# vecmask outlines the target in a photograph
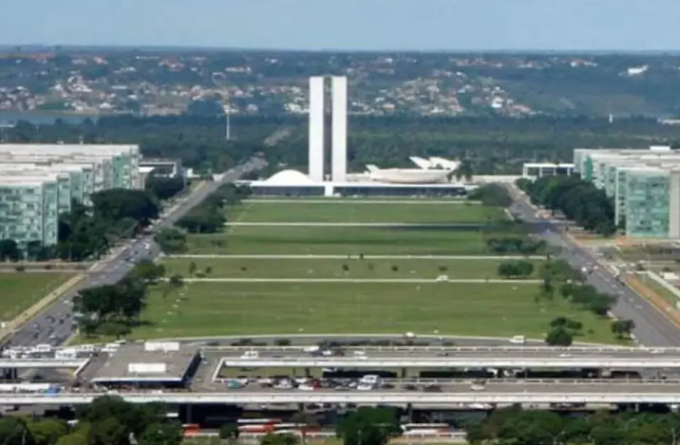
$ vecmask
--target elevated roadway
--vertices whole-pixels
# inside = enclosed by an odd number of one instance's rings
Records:
[[[663,369],[680,368],[680,348],[651,349],[647,348],[577,348],[517,347],[382,347],[348,348],[344,349],[341,356],[325,356],[313,355],[297,347],[267,347],[263,348],[225,348],[205,349],[204,352],[211,357],[221,357],[223,367],[246,367],[261,368],[270,367],[309,368],[451,368],[542,368],[565,369],[598,368],[625,369]]]
[[[660,404],[680,404],[680,382],[616,382],[594,384],[584,383],[565,383],[557,381],[542,383],[521,381],[496,383],[489,381],[481,390],[475,391],[468,381],[443,385],[438,392],[395,390],[353,391],[339,391],[330,389],[309,391],[291,390],[232,390],[228,392],[119,392],[115,394],[132,403],[145,403],[154,402],[178,404],[278,404],[303,403],[408,404],[421,405],[444,404],[541,404],[558,403],[581,404],[633,404],[637,403]],[[72,405],[89,403],[103,393],[16,394],[2,394],[2,403],[6,405]]]
[[[508,356],[506,357],[480,356],[461,357],[457,356],[443,357],[424,357],[405,356],[401,357],[367,357],[362,359],[357,357],[263,358],[243,358],[223,359],[222,366],[227,367],[250,368],[265,368],[269,367],[284,368],[361,368],[368,369],[391,368],[482,368],[541,369],[581,369],[592,368],[641,370],[642,369],[680,369],[680,357],[640,357],[636,358],[610,357],[539,357]]]

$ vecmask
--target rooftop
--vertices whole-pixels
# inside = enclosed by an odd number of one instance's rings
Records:
[[[178,350],[147,350],[146,346],[153,343],[152,342],[123,345],[115,352],[109,354],[105,362],[94,374],[91,383],[132,383],[143,382],[166,383],[178,383],[183,381],[198,354],[198,349],[194,347],[179,346]]]

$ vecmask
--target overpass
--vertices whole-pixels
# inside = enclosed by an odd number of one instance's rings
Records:
[[[516,354],[496,355],[479,355],[435,357],[411,356],[404,355],[400,356],[309,357],[260,357],[254,358],[222,357],[221,367],[256,368],[361,368],[366,369],[399,368],[497,368],[522,369],[586,369],[590,368],[639,370],[646,369],[680,369],[680,355],[669,357],[659,355],[622,357],[616,356],[578,355],[563,354],[550,356]]]
[[[471,391],[469,386],[462,392],[358,391],[354,392],[326,391],[244,391],[236,390],[228,392],[203,393],[195,392],[120,392],[115,394],[132,403],[148,403],[155,402],[173,404],[260,404],[335,403],[412,405],[426,405],[441,404],[450,405],[473,404],[548,404],[552,403],[577,404],[680,404],[680,390],[678,386],[666,388],[661,383],[659,386],[645,385],[625,387],[616,389],[604,388],[599,385],[585,387],[574,385],[569,391],[562,385],[547,385],[541,390],[524,390],[521,385],[515,385],[515,389],[505,391],[500,388],[496,390],[489,388],[483,391]],[[2,395],[2,404],[7,405],[74,405],[91,403],[94,398],[104,395],[103,393],[86,393],[28,394],[15,393]]]

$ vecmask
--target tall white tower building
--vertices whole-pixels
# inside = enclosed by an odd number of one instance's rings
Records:
[[[346,182],[347,158],[347,78],[341,76],[331,77],[331,98],[332,102],[331,111],[331,177],[334,182]],[[324,178],[325,126],[325,77],[310,77],[309,92],[309,178],[316,182],[322,182]]]
[[[332,80],[332,179],[335,182],[346,182],[347,158],[347,77],[333,77]]]
[[[325,90],[323,77],[310,77],[309,82],[309,138],[308,142],[309,146],[309,170],[308,174],[311,179],[316,182],[322,182],[324,179],[324,121],[325,114],[324,103]]]

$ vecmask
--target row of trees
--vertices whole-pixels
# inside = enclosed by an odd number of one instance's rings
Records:
[[[22,252],[15,240],[0,240],[0,261],[18,261],[23,259],[31,261],[43,261],[56,258],[73,261],[80,261],[90,258],[98,258],[108,250],[110,246],[119,240],[131,237],[160,215],[160,201],[149,191],[121,189],[110,189],[91,194],[92,207],[76,201],[72,202],[70,211],[60,215],[58,222],[58,243],[52,246],[43,246],[40,241],[30,241]]]
[[[118,397],[105,396],[94,399],[92,403],[77,411],[77,423],[72,428],[64,420],[54,419],[35,420],[16,416],[0,417],[0,442],[4,445],[132,445],[179,445],[183,439],[183,432],[180,424],[167,418],[165,409],[162,405],[150,404],[143,405],[127,403]]]
[[[384,407],[361,407],[346,415],[336,424],[336,436],[342,440],[343,445],[385,445],[392,439],[400,435],[402,431],[400,427],[398,411],[394,408]],[[260,445],[299,445],[303,442],[299,436],[290,434],[268,434],[261,439]],[[232,441],[238,439],[239,435],[238,425],[230,423],[222,426],[219,432],[220,438]],[[311,419],[303,413],[298,413],[294,423],[302,423],[310,425]]]
[[[557,259],[553,259],[545,262],[540,271],[540,275],[543,280],[541,288],[543,296],[549,299],[553,298],[556,291],[564,298],[579,308],[590,311],[596,315],[606,317],[616,301],[616,297],[600,292],[593,286],[585,283],[586,275],[580,271],[573,269],[565,260]]]
[[[483,444],[552,445],[579,445],[583,444],[602,445],[628,445],[639,444],[658,445],[663,444],[676,445],[680,437],[680,416],[676,413],[633,413],[629,412],[613,413],[603,411],[577,416],[562,415],[558,413],[545,410],[524,410],[517,406],[496,410],[481,422],[474,422],[465,426],[468,443],[475,445]]]
[[[543,253],[547,247],[545,240],[534,240],[525,236],[517,235],[507,235],[505,236],[493,236],[486,238],[485,242],[488,251],[497,254],[507,255],[512,254],[529,255]]]
[[[513,200],[509,192],[508,188],[500,184],[494,183],[483,185],[471,191],[468,195],[468,199],[474,201],[480,201],[483,205],[488,206],[506,208],[512,206]]]
[[[468,161],[461,168],[463,175],[472,170],[476,174],[519,174],[523,162],[569,160],[574,147],[622,146],[642,148],[677,137],[672,128],[660,124],[654,119],[618,119],[611,125],[606,119],[533,117],[522,119],[495,117],[427,117],[404,114],[393,116],[352,116],[348,156],[351,169],[363,170],[368,163],[388,167],[409,165],[409,156],[440,156]],[[88,120],[75,124],[59,121],[52,125],[40,125],[40,132],[29,122],[21,122],[15,127],[4,132],[7,142],[53,142],[78,143],[81,137],[85,143],[139,143],[143,156],[179,158],[188,167],[200,172],[221,172],[259,153],[264,154],[272,168],[299,168],[307,165],[306,119],[302,116],[285,115],[232,116],[232,122],[238,130],[237,139],[226,142],[224,138],[224,116],[200,116],[187,114],[179,116],[136,117],[130,116],[101,117],[95,122]],[[269,136],[282,128],[288,130],[289,136],[275,144],[263,144]]]
[[[246,186],[238,186],[231,183],[223,185],[214,193],[204,200],[205,201],[191,210],[181,219],[177,222],[177,226],[182,228],[191,233],[215,233],[222,230],[226,221],[225,211],[225,207],[238,205],[244,199],[250,196],[251,192],[250,188]]]
[[[165,406],[158,404],[131,404],[116,396],[103,396],[94,399],[92,403],[78,410],[76,414],[78,422],[72,427],[62,420],[56,419],[33,420],[21,417],[10,417],[0,418],[0,443],[5,445],[179,445],[183,439],[183,433],[180,423],[167,419]],[[377,408],[361,407],[345,416],[337,425],[336,432],[344,445],[386,445],[389,440],[401,434],[397,409],[382,407]],[[288,434],[271,434],[261,439],[260,445],[297,445],[301,443],[300,437]],[[238,424],[229,423],[220,428],[219,437],[234,442],[239,436]],[[300,412],[300,423],[311,423],[305,414]]]
[[[40,241],[29,242],[23,251],[13,239],[0,240],[0,261],[43,261],[56,258],[74,261],[80,261],[90,258],[97,258],[103,254],[118,240],[128,238],[149,225],[151,221],[158,218],[161,208],[161,201],[171,199],[184,189],[185,181],[182,177],[170,178],[151,175],[147,180],[146,190],[111,189],[98,192],[91,195],[92,206],[88,206],[76,201],[72,202],[70,211],[59,216],[58,235],[58,243],[53,246],[43,246]]]
[[[518,180],[517,185],[529,195],[532,202],[548,209],[554,213],[559,211],[567,218],[574,221],[580,226],[587,230],[607,236],[615,235],[617,229],[614,223],[615,212],[613,200],[607,196],[603,189],[599,189],[592,183],[581,179],[575,176],[557,176],[540,178],[532,182],[525,179]]]
[[[531,261],[523,260],[510,260],[502,262],[498,265],[497,272],[498,275],[504,278],[526,278],[532,275],[535,269],[534,265]]]
[[[97,334],[102,335],[119,337],[128,334],[132,328],[140,323],[141,314],[145,307],[148,294],[148,285],[156,283],[165,277],[167,269],[161,264],[157,264],[150,260],[142,260],[132,269],[124,279],[115,284],[88,288],[80,291],[74,299],[74,310],[80,314],[79,325],[82,333],[88,336]],[[172,277],[163,289],[167,293],[173,287],[180,287],[184,284],[182,278]]]

